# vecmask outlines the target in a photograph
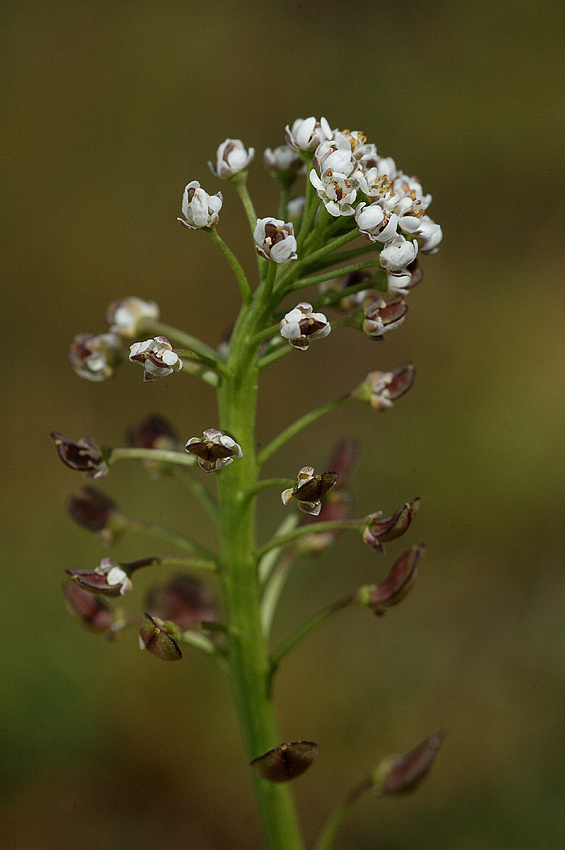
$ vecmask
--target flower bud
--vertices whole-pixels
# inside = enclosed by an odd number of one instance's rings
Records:
[[[210,587],[199,579],[189,574],[181,574],[174,577],[167,583],[154,586],[149,592],[146,601],[146,609],[152,617],[165,621],[171,621],[183,631],[202,623],[218,622],[218,609]]]
[[[387,290],[392,293],[406,296],[410,290],[414,288],[420,283],[423,278],[423,271],[416,259],[406,267],[402,273],[393,274],[387,271]]]
[[[293,198],[288,202],[287,213],[290,220],[295,221],[299,219],[303,216],[305,207],[305,197],[301,195]]]
[[[264,151],[264,163],[268,172],[283,185],[290,186],[294,183],[298,175],[305,175],[305,166],[298,153],[285,144],[272,150],[269,148]]]
[[[298,741],[289,743],[283,743],[251,761],[250,765],[257,774],[263,779],[271,782],[280,783],[286,782],[299,776],[311,766],[318,750],[318,745],[312,742],[304,741]]]
[[[66,570],[67,574],[84,590],[94,594],[100,594],[112,597],[123,595],[131,591],[132,583],[127,573],[120,564],[109,558],[103,558],[96,570]]]
[[[132,296],[111,303],[106,311],[105,319],[110,326],[110,331],[125,339],[132,339],[139,334],[138,326],[143,319],[159,320],[159,307],[155,302],[143,300],[137,297]]]
[[[383,519],[381,511],[368,516],[368,523],[363,532],[363,539],[365,543],[378,551],[384,552],[383,542],[395,540],[406,532],[419,508],[420,500],[417,496],[416,498],[406,503],[391,516]]]
[[[407,268],[416,258],[418,251],[418,242],[406,240],[403,236],[397,235],[383,247],[379,256],[379,262],[388,272],[404,274]]]
[[[165,451],[181,451],[182,443],[173,425],[165,418],[155,414],[150,414],[143,419],[133,423],[126,428],[125,442],[128,447],[153,449]],[[143,459],[141,463],[151,477],[156,479],[161,474],[167,474],[171,472],[171,465],[164,462],[147,459]]]
[[[193,181],[185,187],[182,203],[182,211],[184,218],[178,218],[177,220],[190,229],[197,229],[205,227],[213,227],[219,219],[219,215],[223,202],[223,196],[221,191],[214,195],[210,195],[201,188],[198,181]]]
[[[326,119],[322,117],[319,122],[314,116],[306,119],[297,119],[293,122],[292,129],[288,124],[285,128],[286,141],[293,150],[314,151],[321,142],[332,139],[332,131]]]
[[[316,516],[321,512],[321,497],[337,482],[338,476],[336,472],[326,472],[320,475],[314,475],[314,467],[307,466],[302,468],[299,472],[295,483],[292,488],[285,489],[281,495],[282,502],[287,506],[294,498],[302,512]]]
[[[114,333],[98,334],[100,335],[86,333],[75,336],[70,348],[68,356],[72,367],[79,376],[94,382],[104,381],[112,377],[115,370],[126,358],[126,352],[119,338]]]
[[[58,454],[63,463],[72,469],[83,472],[84,476],[90,478],[99,478],[105,476],[108,471],[106,460],[107,454],[98,447],[91,438],[85,437],[75,442],[53,431],[51,436],[55,443]]]
[[[307,302],[300,302],[294,309],[288,312],[280,322],[280,333],[283,338],[287,339],[292,346],[300,350],[307,350],[312,340],[324,338],[331,332],[331,326],[324,313],[314,313],[312,305]]]
[[[255,154],[254,148],[245,149],[241,140],[237,139],[227,139],[217,148],[216,159],[216,167],[213,163],[208,162],[209,167],[214,175],[224,179],[228,179],[238,173],[246,169],[253,159]]]
[[[345,177],[349,177],[357,165],[357,162],[353,155],[351,145],[348,138],[342,134],[340,134],[334,138],[321,142],[317,148],[313,160],[313,166],[323,179],[327,176],[335,172],[341,174]]]
[[[76,583],[72,581],[68,581],[63,584],[63,594],[69,611],[77,617],[87,628],[96,633],[102,634],[110,631],[114,621],[114,615],[112,609],[104,602],[96,596],[84,590]]]
[[[380,796],[392,795],[412,792],[416,789],[431,769],[438,751],[445,736],[444,732],[438,731],[427,738],[410,752],[400,755],[393,755],[383,760],[373,773],[372,778],[376,793]]]
[[[166,337],[158,336],[153,339],[135,343],[131,345],[129,359],[133,362],[139,362],[144,368],[144,381],[154,381],[169,375],[174,371],[180,371],[183,366],[182,361],[176,353],[172,351],[172,345]]]
[[[159,619],[155,619],[146,612],[143,616],[140,628],[140,648],[147,650],[161,660],[169,661],[174,660],[178,660],[182,658],[182,651],[170,632],[165,629],[163,623]]]
[[[388,303],[378,296],[369,296],[364,303],[364,313],[363,330],[366,335],[373,339],[385,339],[385,331],[392,331],[401,325],[409,308],[401,297],[395,298]]]
[[[114,544],[120,539],[125,529],[124,519],[117,511],[117,506],[106,494],[94,487],[86,487],[68,497],[66,504],[67,511],[73,520],[82,527],[97,533],[106,544]]]
[[[347,274],[339,278],[335,278],[320,284],[320,291],[324,294],[330,292],[341,292],[360,285],[371,280],[372,276],[370,272],[363,270],[358,271]],[[364,300],[369,296],[369,290],[365,289],[346,296],[336,303],[332,304],[332,307],[343,312],[349,312],[363,304]]]
[[[391,407],[393,402],[409,390],[413,383],[415,374],[415,366],[410,362],[402,364],[389,372],[377,371],[370,373],[362,384],[352,393],[352,397],[369,404],[376,410],[385,410]]]
[[[372,609],[375,615],[380,616],[384,614],[386,609],[398,604],[410,591],[415,581],[420,561],[424,548],[423,544],[412,547],[401,555],[395,562],[386,580],[379,585],[365,586],[358,592],[358,599],[360,603]]]
[[[425,254],[432,254],[437,252],[443,237],[441,226],[436,224],[429,216],[425,215],[420,219],[418,229],[414,232],[419,243],[421,252]]]
[[[286,223],[274,218],[269,217],[262,219],[258,219],[254,234],[254,238],[257,244],[255,249],[259,255],[265,258],[281,264],[287,263],[297,259],[296,249],[297,245],[294,235],[294,228],[291,222]]]
[[[199,465],[204,471],[211,472],[222,468],[232,463],[234,459],[242,457],[241,447],[230,437],[215,429],[208,429],[203,432],[204,440],[194,437],[189,439],[185,446],[186,451],[197,456]]]

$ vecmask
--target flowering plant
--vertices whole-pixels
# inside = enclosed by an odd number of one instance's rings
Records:
[[[218,527],[219,548],[214,552],[184,534],[126,517],[109,497],[92,485],[68,499],[70,517],[111,545],[131,530],[140,530],[175,544],[183,556],[146,558],[127,564],[104,557],[96,567],[69,570],[64,592],[68,607],[88,629],[114,639],[129,628],[138,630],[140,647],[161,660],[180,660],[186,646],[196,647],[217,659],[230,676],[267,844],[271,850],[300,850],[304,845],[288,783],[311,766],[319,746],[311,741],[280,742],[274,720],[272,682],[286,655],[313,630],[345,608],[363,605],[378,616],[404,599],[413,586],[424,548],[415,544],[399,555],[381,583],[361,587],[323,610],[273,649],[269,636],[275,608],[290,570],[297,557],[319,552],[331,545],[340,532],[350,531],[378,554],[410,528],[420,502],[415,497],[384,519],[381,510],[353,519],[348,483],[354,460],[354,444],[345,438],[338,443],[325,470],[316,475],[313,466],[304,466],[295,477],[261,478],[261,469],[286,442],[339,406],[358,400],[384,412],[409,390],[414,380],[414,364],[402,363],[390,371],[373,371],[347,394],[302,415],[257,453],[255,435],[258,380],[269,365],[299,349],[332,344],[327,335],[349,325],[375,341],[403,325],[408,309],[404,299],[422,279],[419,256],[438,251],[442,229],[427,215],[431,200],[416,178],[407,176],[358,131],[332,130],[326,120],[311,117],[286,127],[286,144],[264,153],[266,169],[281,184],[278,217],[258,218],[245,184],[255,151],[236,139],[227,139],[218,149],[211,169],[215,177],[230,182],[240,197],[256,245],[258,282],[253,287],[238,259],[218,233],[223,193],[210,194],[194,179],[184,188],[181,223],[189,229],[205,231],[229,262],[243,300],[228,343],[215,348],[187,332],[161,323],[158,304],[133,297],[112,303],[106,312],[107,332],[75,336],[69,356],[76,373],[94,382],[106,381],[128,359],[144,366],[144,381],[179,381],[178,371],[203,381],[217,392],[218,420],[199,437],[179,436],[170,422],[155,414],[129,427],[124,447],[99,446],[88,436],[75,441],[56,433],[52,434],[61,461],[89,478],[104,478],[118,460],[140,459],[151,476],[178,472]],[[429,770],[444,735],[438,731],[403,756],[388,756],[351,792],[329,818],[315,850],[329,850],[351,805],[368,789],[387,796],[414,789]],[[141,567],[184,570],[153,589],[137,615],[108,603],[133,591],[132,574]],[[280,488],[284,514],[273,538],[258,542],[255,505],[263,490]],[[196,574],[216,573],[222,598],[218,605],[209,586]],[[308,288],[310,299],[281,310],[281,302]],[[217,499],[201,484],[201,474],[213,473],[217,482]],[[304,194],[292,195],[294,185],[306,174]],[[339,318],[327,318],[326,309],[337,311]]]

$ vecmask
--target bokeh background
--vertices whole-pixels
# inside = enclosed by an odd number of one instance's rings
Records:
[[[272,475],[288,475],[307,462],[321,467],[336,438],[350,434],[362,443],[353,488],[359,513],[393,510],[409,497],[422,496],[422,509],[408,537],[390,547],[390,556],[424,539],[428,546],[419,584],[405,603],[379,621],[359,610],[335,618],[289,657],[277,682],[281,740],[311,739],[321,744],[317,763],[294,785],[310,846],[331,808],[383,755],[407,750],[438,727],[448,734],[432,774],[414,797],[381,801],[369,795],[356,806],[337,841],[341,850],[562,848],[565,836],[565,578],[561,556],[563,429],[562,331],[563,273],[564,11],[559,2],[395,3],[229,3],[30,0],[3,4],[4,120],[2,336],[3,340],[2,681],[0,699],[1,846],[11,850],[75,848],[260,848],[261,842],[227,683],[209,660],[189,650],[180,665],[166,665],[139,651],[133,634],[112,645],[83,631],[63,611],[60,589],[64,569],[95,564],[106,553],[123,560],[173,552],[151,541],[125,539],[112,553],[65,517],[64,499],[85,482],[56,459],[50,430],[118,446],[126,424],[155,410],[171,418],[185,439],[216,423],[213,392],[187,377],[144,386],[139,367],[124,368],[113,381],[98,385],[79,380],[66,363],[67,344],[78,331],[102,331],[106,304],[130,294],[159,301],[163,318],[216,344],[238,308],[238,293],[226,265],[204,234],[188,232],[176,223],[184,184],[193,179],[225,195],[220,232],[251,270],[254,256],[235,193],[210,175],[206,164],[225,137],[239,137],[259,151],[249,179],[259,216],[276,213],[276,190],[261,166],[262,149],[282,143],[284,125],[300,116],[325,115],[332,125],[361,130],[435,196],[430,212],[445,230],[441,252],[423,260],[425,280],[409,297],[410,318],[384,345],[373,345],[351,330],[274,365],[261,392],[260,439],[267,441],[296,416],[355,385],[367,372],[413,358],[419,371],[415,387],[387,416],[351,405],[291,442],[268,466]],[[383,576],[391,564],[345,536],[332,551],[297,566],[281,604],[275,631],[279,638],[336,597]],[[213,546],[215,532],[176,480],[147,481],[138,465],[120,464],[102,484],[125,511],[178,528]],[[260,501],[265,537],[283,516],[277,493]],[[131,601],[137,608],[150,577],[141,574]]]

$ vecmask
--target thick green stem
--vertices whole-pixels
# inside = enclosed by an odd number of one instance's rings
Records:
[[[255,518],[255,500],[241,497],[256,486],[259,470],[255,454],[255,422],[257,382],[256,346],[250,344],[251,337],[265,326],[271,306],[258,296],[241,314],[232,334],[228,364],[234,377],[223,381],[218,393],[220,428],[230,433],[242,446],[243,456],[218,473],[218,482],[221,512],[221,554],[220,561],[226,621],[228,625],[228,662],[234,695],[249,761],[281,743],[277,731],[270,687],[270,661],[261,623],[260,592],[257,576]],[[268,782],[253,774],[253,781],[267,845],[272,850],[302,850],[303,845],[293,801],[287,785]]]

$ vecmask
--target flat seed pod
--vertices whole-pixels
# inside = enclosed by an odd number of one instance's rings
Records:
[[[318,745],[312,742],[298,741],[299,742],[284,743],[272,749],[252,761],[250,765],[261,778],[271,782],[282,783],[294,779],[306,771],[312,763],[317,753]]]

